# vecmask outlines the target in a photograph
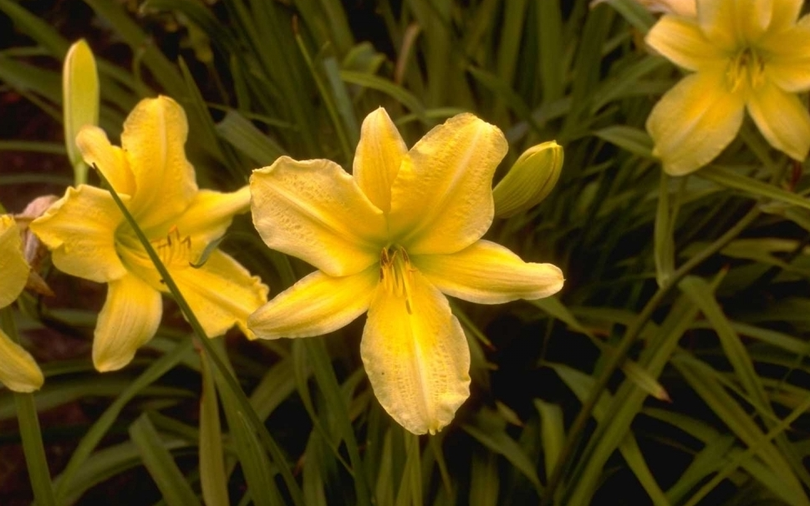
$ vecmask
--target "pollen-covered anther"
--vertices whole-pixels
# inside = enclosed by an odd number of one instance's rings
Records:
[[[385,290],[389,293],[403,299],[405,303],[408,313],[412,314],[411,293],[410,289],[412,273],[414,269],[411,265],[407,252],[401,246],[396,245],[383,248],[380,259],[380,281]]]
[[[158,241],[153,241],[153,245],[157,253],[164,265],[178,267],[183,266],[187,266],[191,264],[191,240],[189,236],[181,236],[179,229],[175,224],[169,230],[165,238]]]

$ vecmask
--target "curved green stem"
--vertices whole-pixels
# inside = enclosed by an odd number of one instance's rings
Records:
[[[251,406],[244,392],[229,369],[216,352],[196,316],[193,312],[155,250],[117,193],[112,187],[101,171],[94,167],[102,182],[110,192],[111,196],[138,238],[147,254],[192,328],[198,340],[218,370],[229,389],[236,399],[242,411],[272,456],[295,504],[304,504],[303,493],[288,466],[284,455],[262,421]]]

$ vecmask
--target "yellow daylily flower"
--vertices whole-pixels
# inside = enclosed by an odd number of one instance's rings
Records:
[[[23,255],[21,233],[15,221],[10,215],[0,215],[0,308],[4,308],[13,302],[21,293],[27,282],[30,269]],[[31,355],[0,329],[0,382],[12,391],[21,392],[31,392],[37,390],[42,386],[44,379],[42,372]]]
[[[559,291],[563,283],[562,271],[550,264],[526,263],[508,249],[481,239],[493,220],[492,176],[508,147],[502,131],[470,114],[458,115],[432,130],[409,150],[384,109],[380,108],[365,118],[351,176],[330,160],[297,161],[283,156],[271,166],[254,171],[250,181],[253,222],[268,247],[302,259],[318,268],[249,317],[248,325],[259,338],[304,337],[333,332],[368,311],[360,352],[375,394],[386,411],[401,425],[415,434],[434,433],[446,426],[469,395],[470,351],[463,332],[443,293],[478,303],[491,304],[544,297]]]
[[[692,72],[665,94],[654,108],[647,122],[647,129],[655,142],[654,154],[661,158],[665,172],[674,175],[688,174],[713,160],[735,138],[747,109],[762,134],[771,145],[799,161],[805,160],[810,146],[810,114],[795,93],[810,90],[810,17],[806,16],[797,21],[802,4],[802,0],[697,0],[697,17],[665,14],[647,34],[647,44],[680,67]]]
[[[183,109],[172,99],[163,96],[140,101],[125,122],[120,147],[111,145],[105,133],[96,126],[86,126],[78,133],[77,144],[87,164],[97,166],[120,196],[156,250],[210,338],[220,335],[236,324],[251,338],[245,324],[247,316],[267,300],[268,288],[231,257],[216,249],[201,267],[194,266],[209,244],[223,235],[236,213],[246,212],[249,204],[249,190],[247,186],[231,194],[198,189],[194,170],[183,152],[189,126]],[[93,361],[99,372],[119,369],[131,361],[137,349],[155,335],[162,316],[161,292],[168,291],[160,276],[108,191],[87,184],[72,188],[41,217],[30,224],[31,229],[52,251],[53,264],[66,273],[94,281],[108,283],[107,297],[98,319],[93,346]]]

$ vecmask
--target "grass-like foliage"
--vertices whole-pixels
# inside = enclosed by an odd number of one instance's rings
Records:
[[[31,352],[45,376],[44,386],[34,394],[0,390],[0,504],[95,504],[321,505],[726,504],[810,504],[810,268],[810,179],[798,148],[779,145],[757,118],[745,117],[737,137],[716,157],[683,177],[666,174],[646,128],[648,115],[665,93],[691,74],[651,51],[644,38],[660,18],[635,0],[469,0],[344,1],[336,0],[174,0],[57,2],[55,6],[0,0],[0,23],[13,42],[0,48],[0,110],[5,138],[0,139],[0,202],[24,230],[35,216],[21,212],[28,201],[84,181],[111,192],[134,248],[144,248],[169,296],[157,334],[119,371],[98,373],[89,355],[105,285],[71,278],[45,257],[26,256],[37,279],[2,314],[3,335]],[[563,289],[551,297],[484,306],[449,297],[470,350],[470,396],[436,435],[415,436],[397,423],[375,397],[360,349],[366,316],[320,338],[249,340],[238,330],[210,340],[169,269],[105,174],[87,168],[71,141],[61,138],[65,120],[64,105],[62,65],[70,47],[81,36],[95,55],[100,99],[97,121],[115,146],[126,116],[143,98],[167,95],[183,107],[190,131],[185,148],[200,187],[237,194],[256,170],[286,155],[296,160],[329,159],[351,172],[364,118],[382,105],[409,147],[446,119],[467,111],[501,129],[510,147],[494,178],[497,183],[526,149],[553,140],[565,151],[562,171],[539,182],[555,188],[535,207],[511,207],[507,217],[496,216],[484,239],[504,245],[525,261],[556,264],[566,276]],[[227,234],[204,250],[194,269],[226,252],[269,286],[271,299],[314,271],[311,265],[267,247],[247,216],[237,216]],[[388,272],[408,276],[407,254],[392,247]],[[669,131],[666,119],[656,118],[654,138]],[[655,139],[678,156],[688,156],[668,139]],[[737,58],[735,72],[744,80],[748,62]],[[561,161],[561,151],[543,155]]]

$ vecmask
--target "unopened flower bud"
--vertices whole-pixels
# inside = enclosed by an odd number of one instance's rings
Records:
[[[88,169],[76,144],[76,136],[83,125],[98,125],[100,95],[99,88],[99,81],[94,56],[87,43],[82,39],[72,45],[66,56],[63,69],[63,107],[65,142],[69,160],[74,169],[75,185],[85,183]]]
[[[559,177],[563,163],[563,148],[554,141],[549,141],[532,147],[525,151],[518,159],[506,175],[496,186],[493,191],[496,217],[504,218],[509,217],[520,212],[525,211],[538,204],[548,195],[555,185]]]
[[[20,230],[22,241],[24,258],[31,268],[29,274],[26,289],[30,290],[41,295],[54,296],[53,292],[39,273],[47,251],[45,247],[28,227],[31,221],[44,214],[58,198],[54,195],[46,195],[35,198],[27,205],[23,212],[14,216]]]

